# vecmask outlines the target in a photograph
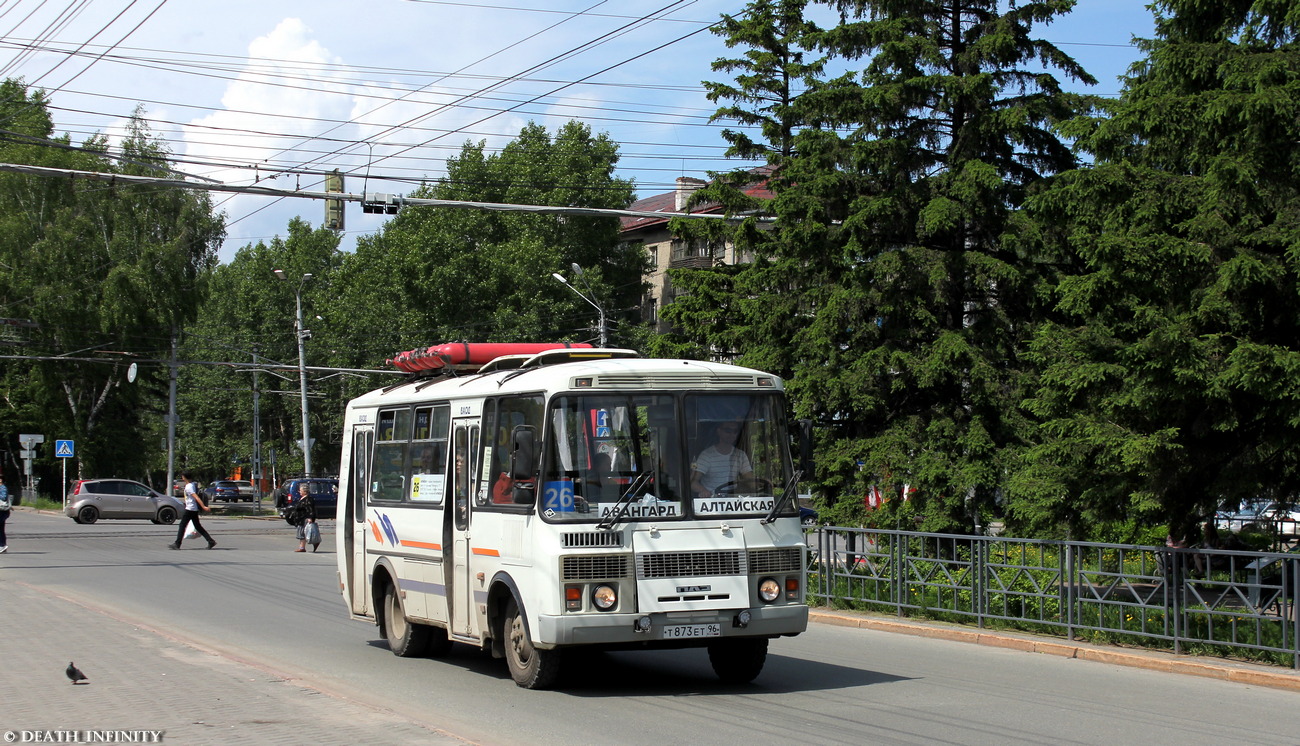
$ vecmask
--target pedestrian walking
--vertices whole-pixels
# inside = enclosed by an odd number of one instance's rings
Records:
[[[204,528],[199,519],[200,510],[205,512],[210,509],[204,502],[198,491],[198,486],[189,473],[182,473],[182,478],[185,482],[184,491],[184,514],[179,527],[176,541],[167,546],[172,549],[180,549],[188,525],[192,523],[196,531],[208,541],[208,549],[214,548],[216,543]]]
[[[312,552],[316,551],[321,541],[317,519],[316,507],[313,499],[309,493],[309,485],[304,482],[299,485],[300,493],[295,506],[299,519],[296,536],[299,541],[299,545],[295,552],[305,552],[306,543],[310,542],[312,546]]]
[[[7,541],[5,531],[5,525],[10,513],[12,505],[9,496],[7,487],[4,483],[3,476],[0,476],[0,553],[7,552]]]

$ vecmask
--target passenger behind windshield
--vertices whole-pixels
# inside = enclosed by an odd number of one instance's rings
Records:
[[[740,422],[720,422],[714,429],[714,443],[700,453],[691,467],[691,488],[697,497],[708,497],[721,491],[734,492],[744,484],[752,484],[754,476],[751,462],[747,454],[736,446],[741,428]]]
[[[612,472],[612,462],[610,454],[605,452],[600,452],[595,455],[588,477],[589,483],[587,487],[587,500],[594,502],[616,501],[619,496],[619,485],[614,480]]]

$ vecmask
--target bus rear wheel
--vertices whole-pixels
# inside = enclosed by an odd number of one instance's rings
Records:
[[[553,649],[545,650],[534,647],[529,638],[527,629],[516,601],[512,599],[508,602],[503,621],[503,635],[506,661],[511,675],[517,686],[528,689],[546,689],[553,685],[558,677],[561,666],[561,651]]]
[[[431,627],[410,622],[405,618],[397,588],[392,582],[385,587],[383,607],[385,636],[391,651],[399,657],[417,657],[425,654],[429,646]]]
[[[732,638],[719,640],[708,645],[708,652],[711,664],[717,676],[724,682],[731,684],[742,684],[751,682],[761,671],[765,663],[768,646],[768,638]]]

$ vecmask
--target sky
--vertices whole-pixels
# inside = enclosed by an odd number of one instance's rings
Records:
[[[744,0],[497,0],[488,4],[434,0],[222,0],[0,0],[0,76],[20,78],[49,92],[56,131],[80,142],[98,132],[116,140],[136,106],[178,160],[177,171],[234,185],[260,184],[284,189],[323,190],[321,172],[337,168],[345,174],[345,191],[403,194],[442,174],[446,158],[468,141],[499,149],[532,120],[553,130],[572,118],[620,143],[619,177],[635,179],[639,198],[671,190],[677,176],[700,177],[738,165],[723,159],[722,123],[707,122],[716,106],[706,99],[701,81],[721,79],[709,66],[720,57],[735,55],[708,27],[722,15],[743,11]],[[1075,10],[1036,33],[1076,58],[1100,82],[1096,87],[1066,86],[1110,97],[1119,93],[1118,77],[1139,57],[1131,39],[1152,36],[1153,18],[1141,0],[1079,0]],[[325,215],[322,201],[213,194],[227,220],[228,236],[218,258],[227,263],[241,247],[283,235],[295,215],[319,226]],[[354,203],[348,205],[343,247],[380,228],[386,216],[366,214]]]

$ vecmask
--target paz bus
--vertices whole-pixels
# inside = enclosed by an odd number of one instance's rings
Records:
[[[796,635],[807,629],[806,549],[796,501],[798,473],[792,463],[782,380],[754,369],[692,360],[642,359],[633,351],[564,344],[450,344],[402,353],[389,362],[411,374],[407,379],[355,398],[346,406],[336,540],[340,589],[352,618],[375,623],[396,656],[445,655],[454,641],[473,645],[504,659],[515,683],[528,689],[554,686],[567,651],[579,647],[611,649],[704,648],[718,677],[734,684],[752,681],[762,670],[771,638]]]

